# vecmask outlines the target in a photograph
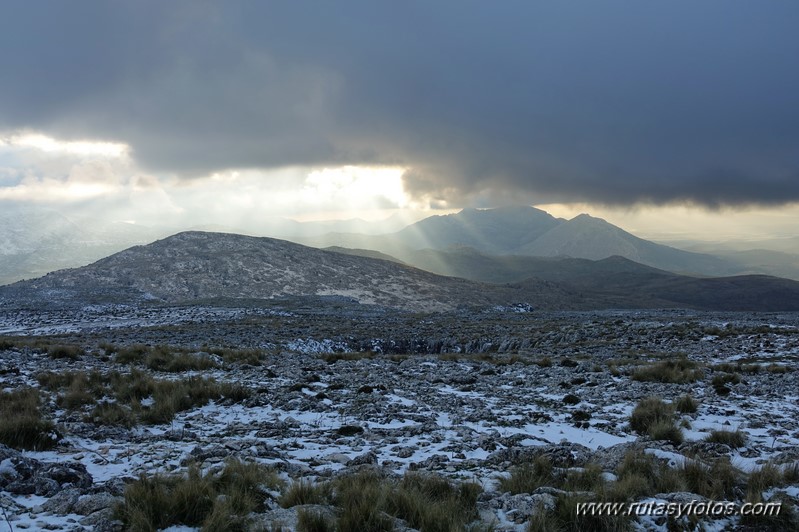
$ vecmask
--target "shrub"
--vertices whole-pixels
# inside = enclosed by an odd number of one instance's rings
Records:
[[[599,491],[604,487],[605,483],[602,474],[602,470],[600,466],[596,464],[588,464],[583,469],[577,470],[569,470],[566,475],[560,487],[568,491]]]
[[[681,396],[676,402],[675,404],[677,411],[684,414],[697,412],[699,404],[691,395],[686,394]]]
[[[238,402],[250,396],[250,391],[241,385],[228,383],[218,383],[214,380],[194,376],[181,380],[157,380],[142,371],[134,369],[128,374],[113,372],[105,374],[99,372],[83,373],[42,373],[36,377],[42,386],[55,391],[69,390],[59,401],[66,406],[75,408],[103,398],[107,399],[96,406],[88,418],[96,423],[132,426],[138,421],[149,423],[166,423],[172,420],[175,414],[206,403],[211,400],[227,399]],[[152,398],[152,406],[142,406],[142,400]]]
[[[663,440],[668,441],[675,445],[678,445],[683,442],[683,435],[681,429],[675,425],[672,420],[662,420],[655,423],[648,428],[647,433],[653,440]]]
[[[658,363],[640,367],[634,370],[632,374],[633,379],[639,381],[667,383],[690,383],[695,381],[702,377],[702,370],[697,368],[697,363],[688,359],[683,353],[676,358],[662,361]]]
[[[747,500],[751,502],[762,502],[762,493],[772,487],[783,485],[783,475],[779,467],[770,462],[765,464],[758,469],[752,471],[747,480]]]
[[[744,446],[746,441],[746,435],[740,430],[733,431],[721,430],[714,430],[706,437],[705,441],[715,443],[726,444],[733,448],[739,448]]]
[[[334,521],[319,511],[313,511],[304,508],[297,511],[297,532],[336,532],[336,526]]]
[[[326,499],[326,491],[322,485],[316,484],[309,480],[299,479],[291,484],[286,492],[283,493],[279,501],[280,506],[284,508],[290,508],[295,506],[313,504],[323,504]]]
[[[229,461],[221,472],[203,474],[197,466],[190,466],[184,475],[157,475],[150,477],[143,475],[126,487],[123,502],[117,510],[117,515],[129,530],[155,530],[177,525],[201,526],[204,531],[242,531],[251,529],[247,515],[262,507],[265,496],[264,488],[277,486],[277,475],[260,465]]]
[[[463,530],[466,524],[477,517],[476,504],[481,488],[473,483],[452,484],[445,478],[429,474],[407,473],[390,495],[387,508],[389,513],[407,521],[412,527],[422,530],[438,531]]]
[[[115,360],[118,363],[127,365],[143,361],[145,355],[149,352],[150,348],[141,344],[136,344],[134,345],[121,348],[116,351]]]
[[[579,404],[580,402],[581,401],[579,397],[573,394],[569,394],[565,395],[562,401],[564,404],[573,405]]]
[[[513,494],[527,493],[531,493],[536,489],[543,486],[551,486],[554,482],[553,466],[548,458],[540,456],[531,464],[525,464],[511,470],[511,476],[508,478],[503,478],[499,480],[500,489],[504,492],[509,492]]]
[[[150,352],[145,359],[145,364],[150,370],[176,373],[188,371],[201,371],[216,368],[217,366],[216,362],[208,355],[198,355],[182,352],[174,352],[165,347],[158,347]]]
[[[707,498],[717,500],[734,496],[734,488],[737,484],[739,475],[731,464],[729,458],[724,457],[716,460],[709,466],[697,460],[685,459],[679,471],[684,479],[688,490]]]
[[[647,433],[650,427],[661,422],[672,422],[673,414],[672,406],[664,402],[658,397],[648,397],[639,401],[632,413],[630,421],[631,428],[640,434]]]
[[[48,348],[48,356],[52,359],[66,359],[75,361],[85,354],[84,350],[77,346],[72,346],[61,345]]]
[[[39,392],[31,387],[9,392],[0,392],[0,443],[14,448],[28,450],[43,450],[51,448],[56,444],[60,437],[51,421],[44,418],[39,408],[40,398]]]
[[[377,472],[367,470],[356,474],[337,478],[333,483],[333,501],[339,508],[339,516],[337,524],[337,528],[342,531],[356,531],[360,530],[377,532],[394,530],[393,520],[383,511],[387,504],[391,487]]]

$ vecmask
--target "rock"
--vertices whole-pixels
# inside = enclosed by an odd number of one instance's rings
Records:
[[[57,515],[64,515],[74,513],[74,507],[81,494],[80,488],[67,488],[57,493],[51,497],[40,506],[35,509],[37,513],[46,512],[51,512]]]
[[[115,518],[114,507],[107,507],[99,510],[81,519],[80,524],[87,527],[93,527],[93,532],[121,532],[124,528],[123,523]]]
[[[347,467],[350,467],[364,465],[377,465],[377,456],[372,450],[354,458],[346,463]]]
[[[98,494],[84,495],[78,498],[74,505],[74,513],[86,516],[101,510],[113,507],[115,503],[123,501],[121,497],[117,497],[107,493],[96,493]]]
[[[325,461],[343,464],[349,463],[350,459],[346,454],[340,453],[332,453],[327,455],[323,458]]]

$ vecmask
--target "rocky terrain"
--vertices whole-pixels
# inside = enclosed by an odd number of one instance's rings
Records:
[[[592,530],[782,530],[797,529],[796,505],[799,500],[799,318],[796,314],[710,313],[691,311],[616,311],[544,312],[525,305],[491,306],[434,313],[418,313],[356,303],[346,298],[291,298],[184,306],[99,305],[45,311],[15,307],[7,301],[0,314],[0,380],[3,389],[0,459],[0,484],[4,526],[10,530],[227,529],[298,530],[414,529],[553,530],[557,527]],[[681,502],[693,501],[782,502],[778,517],[702,516],[577,517],[572,510],[575,500]],[[207,513],[151,511],[142,522],[144,493],[161,492],[160,500],[178,500],[193,480],[193,500],[209,500]],[[243,463],[262,472],[249,497],[258,503],[237,507],[223,479]],[[39,423],[31,441],[8,429],[28,394],[37,394]],[[666,430],[640,426],[640,411],[661,398]],[[440,515],[409,510],[417,496]],[[345,498],[355,484],[362,504],[355,509]],[[371,518],[352,526],[352,515]],[[438,498],[459,486],[450,499]],[[162,513],[172,521],[152,521]]]
[[[220,233],[184,232],[145,246],[137,246],[115,254],[85,267],[55,272],[31,281],[22,281],[0,289],[0,299],[15,301],[32,301],[34,307],[87,302],[97,303],[190,302],[213,298],[250,298],[267,299],[276,297],[306,295],[348,297],[365,304],[374,304],[417,311],[450,310],[462,305],[481,305],[514,300],[519,297],[535,297],[539,305],[550,306],[574,299],[564,291],[545,281],[533,282],[523,290],[517,287],[490,286],[457,278],[445,277],[389,261],[348,255],[320,250],[281,240]]]

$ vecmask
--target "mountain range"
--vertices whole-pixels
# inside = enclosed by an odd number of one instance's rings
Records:
[[[735,262],[707,254],[685,251],[639,238],[601,219],[584,214],[569,220],[554,217],[544,211],[528,206],[481,210],[467,209],[455,214],[429,217],[394,233],[380,236],[337,233],[301,240],[305,244],[321,247],[333,246],[377,250],[423,268],[423,263],[417,262],[418,250],[449,250],[466,247],[488,255],[505,256],[509,255],[547,257],[578,258],[596,260],[614,256],[620,256],[642,264],[669,271],[689,275],[718,276],[760,272],[750,270]],[[439,270],[438,273],[457,274]]]
[[[32,307],[98,303],[163,304],[213,303],[233,299],[243,300],[281,298],[297,296],[337,297],[356,302],[418,312],[443,311],[466,307],[512,306],[521,302],[539,309],[662,308],[676,307],[712,310],[799,311],[799,282],[765,276],[747,276],[706,279],[684,276],[652,268],[618,256],[602,260],[514,257],[502,259],[473,252],[459,252],[462,268],[472,272],[490,272],[501,266],[525,276],[517,282],[497,284],[439,275],[383,258],[322,250],[271,238],[207,232],[184,232],[144,246],[135,246],[83,267],[54,272],[40,278],[0,287],[0,303]]]

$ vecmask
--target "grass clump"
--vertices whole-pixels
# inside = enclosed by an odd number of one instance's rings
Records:
[[[115,362],[119,364],[128,365],[142,362],[145,356],[150,350],[151,348],[142,344],[135,344],[133,345],[120,348],[115,348]]]
[[[642,497],[654,495],[658,493],[666,493],[682,491],[684,487],[684,483],[678,472],[670,467],[664,462],[649,454],[639,451],[631,451],[626,454],[616,470],[617,480],[609,486],[606,495],[609,500],[616,502],[621,502],[635,500]]]
[[[188,371],[201,371],[216,368],[217,364],[210,356],[199,354],[192,354],[184,352],[176,352],[165,347],[157,347],[148,353],[145,358],[144,363],[146,367],[154,371],[159,371],[177,373]]]
[[[254,511],[262,510],[269,490],[280,486],[279,479],[274,472],[262,465],[250,462],[228,461],[220,473],[204,473],[196,466],[190,466],[184,475],[157,475],[149,477],[143,475],[126,487],[123,501],[116,514],[128,530],[155,530],[177,525],[200,527],[204,530],[247,530],[251,528],[247,516]]]
[[[656,440],[666,440],[679,445],[683,440],[681,429],[674,424],[674,409],[673,405],[667,404],[657,397],[648,397],[641,400],[636,406],[631,415],[630,424],[631,428],[640,434],[646,434]]]
[[[551,486],[554,482],[554,470],[551,462],[547,457],[541,456],[530,464],[524,464],[511,470],[510,477],[500,479],[499,484],[501,491],[514,494],[527,493],[531,493],[536,489],[543,486]]]
[[[723,430],[713,430],[705,439],[705,441],[713,443],[725,444],[733,448],[739,448],[744,446],[746,442],[746,435],[740,430],[731,431]]]
[[[548,513],[542,508],[532,518],[527,527],[527,532],[554,532],[585,531],[620,532],[631,530],[630,523],[630,517],[622,515],[617,516],[601,515],[578,515],[577,508],[580,503],[590,502],[589,498],[576,495],[562,495],[557,498],[554,511]]]
[[[754,502],[760,502],[763,500],[762,495],[763,492],[773,487],[785,484],[783,474],[779,467],[769,462],[750,473],[747,482],[747,500]]]
[[[191,353],[185,350],[162,345],[153,347],[139,344],[116,349],[115,362],[125,365],[141,364],[153,371],[176,373],[188,371],[200,371],[217,368],[218,364],[210,355],[201,353]]]
[[[647,433],[650,428],[656,424],[665,421],[671,421],[673,418],[673,410],[671,406],[658,397],[651,396],[641,400],[636,406],[631,414],[630,423],[631,428],[637,432],[642,434]]]
[[[335,521],[320,511],[313,511],[302,507],[297,513],[297,532],[336,532],[336,527]]]
[[[664,360],[655,364],[651,364],[636,368],[632,374],[632,379],[637,381],[681,384],[694,382],[702,377],[703,373],[701,369],[697,367],[697,363],[688,359],[684,354],[680,354],[677,358],[673,359]]]
[[[739,481],[739,474],[731,464],[729,458],[722,457],[707,465],[698,460],[686,459],[678,470],[685,481],[688,491],[698,494],[709,499],[720,500],[726,497],[730,498],[734,496],[734,489]]]
[[[388,503],[392,486],[384,477],[376,472],[367,470],[356,474],[337,478],[332,485],[332,501],[338,509],[337,529],[343,531],[358,531],[381,532],[394,530],[394,519],[384,511]]]
[[[689,394],[682,395],[676,402],[675,406],[678,412],[685,414],[696,413],[698,410],[699,403]]]
[[[342,476],[321,484],[314,484],[305,480],[295,481],[282,495],[279,502],[284,507],[314,504],[327,504],[335,507],[335,521],[328,516],[310,512],[302,518],[303,522],[297,529],[303,530],[376,531],[390,531],[395,529],[395,518],[403,519],[413,528],[432,531],[443,531],[466,530],[468,524],[477,518],[476,502],[481,490],[479,485],[472,483],[454,483],[437,475],[410,472],[400,479],[388,478],[376,470],[363,470],[358,473]]]
[[[221,357],[226,364],[237,364],[245,366],[252,366],[256,367],[261,365],[264,355],[263,351],[256,349],[241,349],[219,348],[210,349],[211,354]]]
[[[660,421],[649,427],[647,433],[653,440],[664,441],[668,441],[674,445],[678,445],[684,441],[684,437],[680,428],[672,421]]]
[[[44,450],[54,447],[60,438],[52,421],[44,418],[40,409],[41,398],[39,392],[31,387],[9,392],[0,392],[0,443],[13,448],[27,450]]]
[[[279,502],[280,506],[284,508],[290,508],[296,506],[312,504],[324,504],[328,495],[325,484],[317,484],[309,480],[300,479],[293,482],[285,492],[281,496]]]
[[[80,360],[78,359],[86,353],[81,347],[72,345],[59,345],[48,348],[47,354],[52,359],[65,359],[75,361]]]
[[[225,399],[238,402],[250,397],[249,389],[236,384],[222,383],[195,376],[180,380],[158,380],[139,370],[134,369],[129,373],[112,372],[102,373],[97,371],[89,372],[41,373],[36,377],[41,386],[59,393],[57,404],[73,410],[94,405],[86,419],[99,424],[120,425],[130,427],[140,422],[151,424],[170,423],[176,413],[207,404],[211,400]]]
[[[463,530],[465,525],[477,517],[476,506],[477,498],[482,490],[479,486],[473,483],[452,484],[445,478],[433,475],[417,473],[407,473],[390,496],[388,507],[389,513],[407,521],[413,527],[422,530],[440,531]]]

